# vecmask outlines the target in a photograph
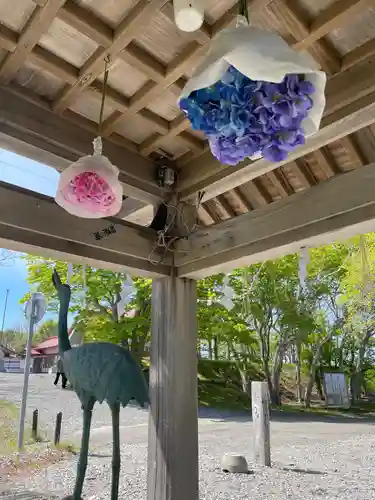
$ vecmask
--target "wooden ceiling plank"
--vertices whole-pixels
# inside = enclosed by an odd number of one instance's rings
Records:
[[[129,116],[137,113],[161,94],[164,90],[168,88],[194,66],[206,52],[211,42],[202,45],[196,42],[191,42],[167,67],[165,78],[162,82],[153,85],[147,84],[141,89],[131,98],[129,108],[126,114]],[[238,7],[236,4],[228,13],[223,15],[212,27],[212,41],[216,38],[221,30],[228,26],[233,21],[234,17],[238,12]],[[109,117],[103,127],[103,133],[107,136],[113,131],[117,123],[122,117],[114,113],[112,117]],[[249,12],[252,13],[270,2],[263,0],[255,0],[249,7]]]
[[[79,69],[38,45],[33,49],[28,56],[28,60],[44,71],[46,71],[70,84],[74,85],[79,77]],[[161,134],[166,134],[171,130],[169,122],[158,115],[146,109],[142,109],[139,114],[143,119],[147,121]],[[107,100],[120,110],[118,112],[119,116],[128,109],[129,101],[127,97],[111,87],[107,87]],[[16,33],[7,28],[0,31],[0,38],[3,43],[2,45],[10,51],[14,51],[17,45],[18,38]],[[191,134],[182,134],[181,139],[196,151],[202,151],[203,143],[197,139]],[[90,86],[88,90],[95,92],[101,96],[102,88],[102,84],[99,80],[95,80]],[[181,89],[181,84],[176,84],[174,89],[180,93]],[[180,133],[189,127],[182,127]],[[177,133],[173,134],[173,129],[170,137],[177,135]],[[172,121],[171,127],[174,126]]]
[[[59,98],[56,99],[53,105],[54,112],[62,113],[68,106],[72,104],[82,90],[88,86],[99,76],[104,72],[104,62],[106,57],[110,57],[112,64],[120,52],[136,38],[166,2],[166,0],[140,0],[134,7],[130,13],[120,24],[114,31],[113,41],[111,45],[105,48],[100,47],[89,59],[80,70],[80,76],[75,85],[70,85],[66,86]]]
[[[308,21],[304,19],[304,14],[296,4],[296,2],[292,2],[288,0],[279,0],[270,4],[265,15],[271,14],[274,15],[278,23],[282,23],[286,29],[293,37],[297,43],[306,38],[310,35],[310,31]],[[326,73],[332,74],[340,71],[341,65],[340,57],[336,50],[332,47],[324,40],[319,40],[313,45],[308,47],[311,54]]]
[[[375,226],[375,192],[373,188],[375,180],[375,164],[373,163],[359,169],[343,174],[332,182],[324,182],[306,192],[301,192],[272,204],[265,208],[215,225],[211,228],[204,228],[194,233],[188,241],[179,242],[176,246],[176,263],[179,275],[199,279],[206,276],[263,261],[276,259],[284,255],[297,252],[302,245],[312,247],[347,239],[352,236],[373,231]]]
[[[327,149],[323,147],[324,148],[317,149],[313,154],[320,168],[324,174],[327,180],[328,179],[340,173],[341,172],[334,159]]]
[[[340,139],[340,143],[347,153],[351,159],[352,163],[353,169],[359,168],[366,164],[366,160],[354,137],[351,135],[346,136]]]
[[[169,124],[169,128],[167,132],[162,131],[160,134],[154,134],[148,138],[140,145],[139,150],[142,155],[148,155],[158,147],[165,139],[169,139],[180,135],[180,139],[184,141],[190,148],[196,151],[203,151],[205,147],[205,142],[190,134],[182,132],[189,127],[185,125],[188,121],[184,115],[180,115]],[[142,114],[142,111],[138,112]]]
[[[353,17],[365,10],[368,7],[374,4],[373,0],[336,0],[336,1],[318,14],[318,15],[310,25],[309,30],[309,34],[300,41],[295,44],[294,47],[299,50],[303,50],[309,47],[310,45],[330,32],[352,21]]]
[[[375,54],[375,39],[372,39],[358,47],[350,52],[344,55],[342,59],[342,66],[341,70],[345,71],[351,68],[357,64],[367,59]]]
[[[211,40],[211,27],[208,23],[204,21],[202,25],[199,29],[192,33],[192,35],[199,43],[203,45]],[[166,17],[175,25],[175,20],[173,3],[174,2],[170,1],[161,9],[161,13]]]
[[[7,55],[0,67],[0,84],[6,84],[11,80],[23,64],[29,54],[37,44],[42,34],[48,30],[51,23],[59,10],[65,2],[65,0],[48,0],[44,6],[36,6],[29,20],[26,24],[23,30],[19,36],[15,50]]]
[[[106,24],[92,13],[81,7],[72,0],[68,0],[58,13],[58,17],[65,22],[103,47],[108,48],[113,42],[114,32],[111,27]],[[118,54],[118,57],[130,65],[135,67],[154,81],[159,82],[164,79],[166,69],[164,65],[155,59],[147,52],[132,41],[127,47]],[[170,89],[175,95],[179,95],[181,91],[181,86],[173,84]]]
[[[95,130],[91,131],[85,128],[76,125],[64,118],[55,115],[45,107],[45,102],[40,98],[40,105],[21,96],[12,89],[2,88],[0,95],[0,110],[1,122],[13,128],[24,135],[26,143],[30,134],[41,140],[45,144],[40,148],[48,150],[50,143],[55,151],[57,147],[61,152],[60,156],[74,162],[80,157],[92,153],[92,142],[95,135]],[[124,184],[124,194],[151,204],[157,203],[167,191],[161,189],[156,185],[154,177],[153,163],[128,149],[109,142],[104,138],[103,149],[112,162],[120,169],[119,180]],[[79,115],[75,115],[82,120],[90,121]]]
[[[226,197],[223,195],[219,195],[217,199],[218,202],[222,207],[230,219],[237,216],[236,212],[230,204]]]
[[[276,171],[271,171],[266,174],[268,178],[272,184],[277,190],[280,196],[283,197],[290,196],[288,195],[292,194],[288,189],[278,170],[274,170]]]
[[[205,206],[201,204],[198,209],[198,213],[199,217],[204,223],[206,225],[210,225],[214,223],[215,223],[215,221]]]
[[[216,205],[214,201],[215,200],[209,200],[208,202],[201,205],[203,209],[208,215],[210,217],[214,224],[220,222],[222,220],[216,209]]]
[[[13,227],[37,234],[41,238],[45,235],[70,242],[72,246],[76,243],[90,247],[97,247],[126,256],[132,257],[148,262],[150,253],[155,249],[155,231],[114,218],[110,218],[102,220],[85,220],[72,216],[56,204],[53,198],[45,196],[1,182],[0,187],[0,204],[1,208],[0,223],[9,227]],[[102,230],[106,224],[114,224],[116,232],[106,239],[99,241],[95,239],[94,233]],[[171,262],[170,256],[166,256],[166,264]]]

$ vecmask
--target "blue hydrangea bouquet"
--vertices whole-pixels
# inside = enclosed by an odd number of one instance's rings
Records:
[[[262,157],[272,162],[284,161],[297,146],[304,143],[306,137],[315,133],[319,127],[325,104],[324,92],[326,80],[325,72],[315,70],[313,60],[306,54],[296,52],[282,39],[277,35],[248,25],[225,30],[214,43],[209,54],[186,85],[179,99],[179,105],[190,121],[193,129],[204,132],[208,140],[212,154],[223,164],[235,165],[246,158]]]

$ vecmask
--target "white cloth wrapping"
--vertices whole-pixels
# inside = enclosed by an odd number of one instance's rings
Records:
[[[308,116],[302,123],[305,133],[305,137],[316,133],[319,128],[325,105],[325,94],[326,74],[316,69],[313,59],[306,53],[295,51],[278,35],[253,26],[245,26],[231,27],[223,31],[212,44],[210,51],[186,84],[180,96],[178,101],[189,96],[192,91],[212,86],[224,76],[231,65],[243,74],[253,80],[280,83],[286,74],[304,74],[306,80],[311,82],[315,87],[315,91],[312,96],[313,106],[309,112]]]

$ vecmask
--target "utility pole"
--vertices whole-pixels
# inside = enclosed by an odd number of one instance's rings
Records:
[[[11,290],[7,289],[6,291],[5,302],[4,306],[2,322],[1,333],[0,344],[3,342],[4,330],[6,315],[8,301],[9,291]]]

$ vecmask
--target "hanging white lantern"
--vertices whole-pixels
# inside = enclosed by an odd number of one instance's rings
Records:
[[[211,151],[220,162],[234,165],[246,158],[258,158],[262,156],[269,161],[277,162],[286,160],[289,152],[294,150],[299,144],[303,144],[306,138],[318,131],[325,104],[324,92],[326,81],[325,73],[317,70],[313,59],[306,53],[298,52],[289,46],[279,35],[249,25],[244,17],[240,16],[237,26],[223,30],[212,44],[208,54],[186,84],[179,99],[179,105],[190,121],[193,129],[204,132],[209,141]]]
[[[100,137],[94,138],[94,151],[93,155],[89,155],[81,158],[61,173],[55,198],[56,203],[73,215],[83,218],[88,218],[92,219],[113,216],[119,212],[122,204],[122,188],[118,179],[119,171],[106,157],[102,155],[102,142]]]
[[[174,15],[176,24],[179,29],[186,32],[193,32],[197,30],[202,26],[204,19],[204,9],[202,0],[173,0],[174,10]]]
[[[230,285],[229,284],[229,276],[225,276],[223,280],[223,287],[222,291],[224,295],[220,298],[219,303],[225,307],[226,309],[231,310],[234,306],[233,300],[234,296],[234,291]]]

